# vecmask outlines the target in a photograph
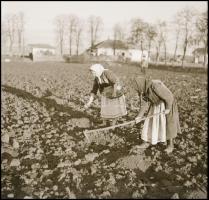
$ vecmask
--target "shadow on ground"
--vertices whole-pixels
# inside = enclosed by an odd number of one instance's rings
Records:
[[[69,114],[74,118],[81,118],[85,117],[90,119],[91,121],[95,120],[94,117],[85,112],[82,112],[74,109],[68,106],[59,104],[53,99],[51,99],[44,97],[37,97],[30,93],[21,89],[20,89],[6,85],[2,85],[2,91],[4,91],[10,93],[26,100],[31,100],[45,106],[47,110],[53,108],[57,111],[59,112],[63,112]]]

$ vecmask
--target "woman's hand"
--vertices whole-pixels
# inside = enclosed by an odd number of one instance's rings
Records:
[[[84,105],[84,108],[87,109],[89,108],[94,99],[94,95],[92,93],[87,104]]]
[[[139,116],[138,118],[138,116],[135,118],[135,122],[138,123],[140,122],[142,117]]]

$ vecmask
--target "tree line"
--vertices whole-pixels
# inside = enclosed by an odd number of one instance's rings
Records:
[[[3,48],[6,48],[8,45],[8,51],[10,55],[16,54],[20,55],[18,56],[24,55],[25,37],[25,16],[23,12],[20,12],[16,13],[11,13],[5,16],[5,17],[2,23],[2,35],[1,33],[2,38]]]
[[[189,47],[204,47],[204,65],[207,65],[208,42],[207,38],[208,34],[208,21],[207,12],[198,13],[194,8],[186,7],[175,14],[172,21],[159,20],[152,24],[145,21],[141,18],[134,18],[129,20],[127,24],[120,22],[114,24],[111,33],[115,45],[117,40],[123,41],[124,43],[136,46],[142,51],[147,50],[150,57],[151,50],[156,52],[155,62],[158,62],[163,52],[163,59],[166,65],[168,58],[167,54],[168,44],[172,41],[168,41],[170,32],[175,37],[171,40],[175,41],[172,60],[176,60],[178,51],[181,52],[182,57],[181,61],[183,66],[187,52]],[[86,20],[80,18],[74,14],[70,14],[66,15],[65,14],[54,17],[53,21],[56,37],[56,44],[61,55],[65,54],[67,49],[67,54],[72,55],[79,55],[82,42],[88,41],[91,49],[101,40],[101,36],[104,26],[103,19],[99,16],[90,15]],[[9,44],[9,52],[13,53],[14,43],[18,44],[18,50],[20,55],[24,52],[24,46],[25,18],[24,13],[20,13],[7,15],[4,21],[2,35],[4,43]],[[113,45],[114,54],[117,46]]]
[[[60,52],[61,55],[63,55],[65,46],[68,46],[69,50],[68,53],[71,57],[72,53],[72,48],[73,42],[74,42],[76,50],[76,55],[79,55],[79,49],[83,33],[85,30],[85,25],[86,27],[85,21],[81,19],[77,16],[73,14],[69,14],[71,15],[60,15],[55,17],[54,21],[56,33],[56,39]],[[98,34],[100,30],[102,27],[103,22],[101,18],[101,17],[91,15],[88,19],[88,26],[90,34],[89,39],[90,37],[91,48],[95,45],[98,40]],[[68,45],[65,44],[69,43],[68,44]]]
[[[175,45],[172,60],[176,60],[178,50],[181,50],[182,57],[181,61],[183,67],[188,47],[204,47],[204,65],[208,64],[207,63],[207,58],[206,56],[208,51],[207,48],[208,23],[207,12],[199,13],[192,8],[186,7],[178,12],[173,18],[171,22],[160,20],[153,24],[146,22],[141,18],[135,18],[131,19],[129,25],[118,22],[114,25],[112,29],[113,49],[115,55],[115,45],[117,40],[121,40],[127,44],[138,46],[141,51],[148,50],[148,55],[150,56],[151,49],[155,48],[156,56],[155,61],[159,61],[161,53],[163,52],[165,65],[167,61],[167,52],[169,40],[168,36],[171,31],[175,37]],[[84,21],[81,26],[79,18],[75,15],[61,15],[56,17],[57,39],[61,54],[63,54],[63,47],[67,40],[69,43],[69,55],[72,56],[72,42],[74,37],[76,45],[76,54],[79,55],[79,48],[80,42],[82,38],[86,32],[89,34],[88,38],[89,38],[91,49],[99,41],[103,26],[103,21],[101,17],[97,16],[90,16],[87,20],[85,25]]]

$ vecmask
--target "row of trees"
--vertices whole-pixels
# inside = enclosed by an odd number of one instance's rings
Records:
[[[112,33],[112,39],[115,41],[113,45],[113,49],[115,54],[116,40],[120,40],[131,45],[137,46],[142,51],[146,49],[150,57],[151,50],[156,52],[156,61],[158,62],[163,53],[164,60],[166,65],[167,59],[167,55],[168,43],[171,42],[169,38],[171,34],[174,36],[173,41],[175,40],[175,43],[173,51],[173,60],[175,61],[177,56],[177,52],[181,52],[182,58],[182,66],[184,65],[185,57],[187,53],[188,47],[204,47],[205,53],[204,65],[206,65],[207,57],[207,45],[208,25],[207,12],[201,13],[196,12],[194,8],[189,8],[187,7],[178,12],[173,18],[173,21],[168,22],[166,21],[158,20],[155,24],[151,24],[146,22],[141,18],[135,18],[130,20],[130,23],[126,24],[121,23],[117,23],[113,26]],[[81,43],[82,38],[84,38],[84,32],[87,32],[91,48],[98,42],[100,38],[98,37],[101,33],[103,26],[103,21],[101,17],[95,16],[90,16],[85,23],[85,20],[81,21],[77,16],[73,15],[66,16],[66,15],[56,17],[55,21],[57,31],[58,41],[57,39],[60,49],[60,53],[63,54],[63,46],[68,39],[69,43],[69,55],[72,55],[72,42],[75,41],[76,47],[76,54],[79,55],[79,46]]]
[[[83,35],[85,25],[85,21],[76,16],[77,15],[70,15],[61,15],[56,17],[54,21],[56,28],[57,43],[59,47],[61,55],[62,55],[64,51],[64,47],[67,40],[69,43],[69,54],[71,57],[72,53],[72,49],[73,41],[76,47],[76,55],[80,54],[79,53],[79,49],[81,41],[82,33]],[[90,16],[88,19],[88,29],[89,27],[91,46],[93,47],[98,40],[98,33],[102,27],[103,22],[101,18],[101,17],[94,16]]]
[[[117,40],[120,40],[131,45],[138,46],[142,51],[146,49],[149,54],[154,51],[156,56],[155,60],[158,62],[163,53],[165,64],[167,60],[167,51],[171,33],[175,37],[171,39],[175,42],[173,53],[173,60],[176,60],[177,52],[181,52],[182,56],[182,66],[184,63],[185,57],[187,53],[188,47],[204,47],[204,66],[207,62],[208,44],[207,35],[208,37],[208,23],[207,12],[201,13],[196,12],[193,8],[185,8],[180,11],[173,17],[173,21],[165,21],[159,20],[154,24],[147,23],[141,18],[135,18],[130,20],[128,24],[120,23],[116,23],[112,28],[112,38],[115,44]],[[92,47],[103,38],[101,36],[104,25],[102,18],[98,16],[91,16],[86,20],[84,20],[75,15],[71,14],[72,15],[60,15],[54,18],[54,23],[56,34],[56,40],[61,56],[66,52],[66,47],[68,48],[67,52],[70,56],[75,54],[79,55],[82,42],[88,43]],[[24,54],[25,36],[25,18],[24,13],[20,12],[20,13],[7,15],[4,19],[2,27],[2,41],[9,49],[10,54],[14,54],[14,49],[18,49],[18,54],[20,55]],[[114,54],[115,52],[116,45],[113,45]]]
[[[156,61],[160,61],[159,60],[160,53],[163,48],[164,55],[165,65],[167,60],[167,47],[169,40],[169,32],[172,32],[175,37],[175,44],[173,56],[173,60],[176,60],[177,52],[178,48],[182,48],[182,67],[184,64],[185,56],[187,52],[189,46],[200,47],[204,46],[204,66],[207,62],[207,57],[206,57],[208,50],[207,51],[208,42],[207,38],[208,34],[208,21],[206,12],[202,13],[198,13],[193,9],[189,8],[185,8],[178,12],[174,17],[173,21],[169,23],[165,21],[159,21],[155,24],[150,24],[145,22],[139,18],[132,20],[131,25],[131,32],[129,39],[131,43],[139,44],[141,50],[148,49],[149,55],[152,44],[156,49]]]
[[[8,51],[10,54],[11,55],[16,54],[20,55],[24,55],[25,37],[25,17],[23,12],[18,12],[20,13],[10,14],[6,15],[2,25],[2,39],[4,50],[8,47]]]

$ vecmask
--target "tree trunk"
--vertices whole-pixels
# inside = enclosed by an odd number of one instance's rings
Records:
[[[187,36],[187,32],[186,30],[186,35],[185,39],[183,53],[182,62],[182,66],[184,69],[184,61],[186,53],[188,41]]]
[[[13,54],[13,42],[10,38],[10,43],[9,48],[10,56],[14,55]]]
[[[165,65],[167,64],[167,53],[166,50],[167,52],[165,40],[164,42],[164,53]]]
[[[159,46],[157,48],[157,54],[156,61],[159,62],[160,52],[161,44],[159,44]]]
[[[63,42],[61,38],[60,43],[60,52],[62,56],[63,54]]]
[[[114,39],[113,44],[113,54],[115,57],[116,47],[116,39]]]
[[[184,49],[183,53],[182,62],[182,66],[184,69],[184,61],[186,53],[187,47],[187,41],[185,41]]]
[[[185,34],[185,38],[184,47],[182,61],[182,66],[184,69],[184,61],[186,53],[188,41],[188,28],[186,23],[186,27],[185,32],[186,30]]]
[[[99,27],[99,23],[98,20],[95,28],[94,39],[95,44],[97,41],[97,35]]]
[[[70,28],[69,42],[69,54],[71,57],[72,53],[72,25]]]
[[[156,62],[158,62],[159,52],[159,50],[157,46],[156,48]]]
[[[22,55],[24,58],[25,54],[25,45],[24,32],[22,36],[23,37],[22,40],[22,47],[23,45],[22,51]]]
[[[71,55],[72,51],[71,53],[72,40],[71,36],[70,35],[69,46],[69,53],[70,57]]]
[[[79,53],[78,48],[79,48],[79,44],[77,44],[76,53],[77,57]]]
[[[141,60],[142,62],[143,50],[143,41],[141,39]]]
[[[94,31],[93,28],[93,23],[91,26],[91,52],[92,50],[94,45],[93,36],[94,33],[92,32]]]
[[[79,51],[79,38],[77,38],[76,45],[76,54],[78,57]]]
[[[149,42],[148,49],[148,61],[150,57],[151,42],[151,39]]]
[[[175,62],[177,49],[178,48],[178,44],[179,32],[176,39],[176,43],[174,53],[173,59]]]
[[[22,53],[21,52],[22,47],[21,49],[21,46],[22,42],[21,38],[22,36],[21,32],[18,32],[18,42],[19,54],[20,58]]]
[[[207,67],[207,63],[208,65],[207,60],[208,60],[207,57],[207,41],[206,43],[204,53],[204,67]]]

